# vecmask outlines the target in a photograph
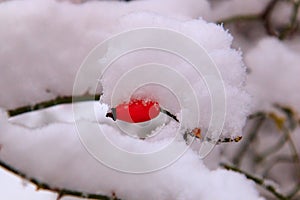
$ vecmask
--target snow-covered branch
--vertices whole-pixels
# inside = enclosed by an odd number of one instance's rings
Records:
[[[59,96],[54,99],[41,102],[37,103],[33,105],[29,105],[20,107],[13,109],[11,109],[7,111],[9,116],[11,117],[29,112],[34,111],[36,111],[47,108],[57,105],[64,104],[68,104],[81,102],[88,101],[99,101],[101,94],[89,95],[91,94],[83,94],[85,95],[71,96]]]
[[[280,200],[288,200],[290,199],[286,196],[277,191],[277,190],[274,186],[269,184],[263,179],[250,174],[234,166],[228,165],[230,164],[221,163],[221,167],[222,166],[226,169],[234,171],[240,173],[244,175],[249,179],[253,181],[257,184],[273,194],[276,197]]]
[[[28,177],[26,174],[15,168],[0,160],[0,167],[1,167],[16,175],[25,180],[35,185],[36,186],[36,190],[47,190],[52,192],[57,193],[57,200],[58,200],[65,196],[70,196],[79,197],[87,199],[109,200],[119,200],[114,195],[113,193],[111,197],[99,194],[91,194],[79,191],[72,190],[64,188],[51,187],[48,183],[43,182],[37,179],[32,177]]]
[[[230,0],[226,1],[212,0],[144,0],[126,2],[122,1],[58,0],[0,0],[0,30],[1,45],[0,50],[0,89],[2,93],[0,100],[0,167],[31,183],[39,190],[47,190],[61,198],[120,199],[129,200],[178,199],[263,200],[268,197],[280,200],[299,200],[300,182],[300,122],[299,65],[300,61],[299,14],[300,0]],[[210,151],[215,148],[206,158],[201,150]],[[135,35],[138,30],[148,30],[142,35]],[[257,191],[256,183],[264,189]],[[158,30],[165,34],[156,34]]]

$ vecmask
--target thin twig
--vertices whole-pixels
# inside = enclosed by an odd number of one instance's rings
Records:
[[[239,166],[242,160],[243,157],[244,159],[244,154],[246,153],[248,148],[252,143],[255,139],[257,134],[264,122],[266,118],[265,114],[264,114],[260,112],[260,113],[255,114],[248,117],[251,119],[257,118],[257,121],[255,122],[255,126],[253,126],[251,130],[250,129],[249,134],[245,139],[246,142],[241,147],[237,152],[233,159],[233,163],[238,166]]]
[[[264,177],[267,177],[272,168],[277,164],[285,162],[290,163],[288,162],[293,162],[293,159],[289,158],[291,157],[286,155],[282,155],[280,156],[276,156],[276,157],[271,159],[271,160],[267,162],[264,168],[264,172],[263,170],[262,175]]]
[[[258,20],[264,21],[264,25],[266,30],[270,35],[274,35],[274,30],[273,32],[272,27],[270,21],[271,15],[276,5],[279,0],[271,0],[266,6],[264,10],[260,13],[255,14],[241,15],[234,16],[224,19],[222,19],[216,22],[218,24],[226,24],[238,22],[243,21],[260,21]]]
[[[289,135],[285,134],[277,141],[277,143],[273,145],[261,153],[259,154],[261,155],[257,155],[255,159],[256,163],[261,163],[266,158],[272,154],[273,154],[279,151],[286,143],[288,136]]]
[[[287,197],[290,199],[293,199],[294,196],[297,195],[297,194],[300,190],[300,184],[297,184],[293,190],[292,188],[292,190],[288,195]]]
[[[291,139],[291,135],[290,130],[285,127],[284,127],[282,131],[287,135],[287,138],[290,149],[292,155],[292,159],[294,160],[296,166],[296,170],[298,179],[300,179],[300,160],[298,152],[295,144],[292,138]]]
[[[234,171],[245,175],[247,179],[249,179],[255,182],[255,183],[271,193],[280,200],[289,200],[289,198],[282,194],[277,191],[275,187],[269,184],[265,183],[265,181],[264,180],[260,178],[243,171],[240,169],[236,167],[228,165],[229,164],[221,163],[220,165],[225,168],[225,169]]]
[[[295,162],[297,166],[295,167],[299,168],[299,170],[295,170],[299,172],[298,173],[299,178],[300,178],[300,160],[299,155],[297,151],[297,149],[294,143],[292,137],[291,139],[291,134],[290,129],[285,126],[287,125],[283,125],[280,130],[283,132],[283,135],[279,141],[274,145],[269,148],[263,152],[256,158],[256,162],[260,163],[261,162],[266,158],[272,154],[276,153],[277,152],[283,147],[286,142],[288,142],[292,156],[293,161]],[[271,120],[274,121],[275,125],[277,123],[274,118],[270,117]],[[287,119],[291,120],[289,117],[291,116],[286,116],[288,117]],[[287,113],[286,113],[284,114],[291,115]]]
[[[255,119],[259,120],[251,127],[250,136],[249,134],[248,139],[246,135],[246,144],[241,147],[241,148],[233,159],[233,162],[237,165],[231,166],[224,164],[222,164],[223,167],[245,174],[247,178],[252,180],[270,192],[280,200],[288,200],[297,199],[296,195],[299,193],[300,189],[300,158],[295,144],[291,136],[291,132],[298,126],[298,116],[292,108],[275,104],[275,108],[279,109],[279,111],[286,115],[282,122],[280,118],[274,113],[262,112],[258,112],[248,117],[248,120]],[[291,192],[286,195],[280,193],[271,185],[266,184],[263,179],[256,177],[239,169],[238,167],[248,148],[253,142],[257,136],[258,131],[262,124],[267,118],[273,121],[279,130],[283,132],[282,136],[278,142],[263,152],[259,154],[259,162],[263,161],[266,158],[274,154],[278,151],[288,142],[292,156],[288,157],[287,156],[281,157],[275,156],[269,163],[268,161],[267,169],[265,169],[263,173],[265,177],[274,165],[280,162],[290,162],[295,163],[297,176],[297,182]],[[254,157],[256,164],[258,163],[257,160],[258,157]]]
[[[288,25],[282,30],[279,36],[279,39],[282,40],[284,39],[297,28],[297,19],[300,3],[300,1],[298,0],[294,0],[292,1],[293,3],[293,9],[290,17],[290,21]]]
[[[282,112],[286,115],[286,118],[288,125],[287,125],[290,130],[294,130],[297,126],[297,116],[296,112],[292,108],[288,106],[284,106],[277,103],[276,104],[275,102],[274,107],[277,109]]]
[[[278,33],[277,32],[273,27],[271,19],[272,19],[271,17],[274,9],[279,1],[280,0],[271,0],[267,6],[266,7],[264,11],[262,12],[261,17],[262,20],[266,31],[269,35],[278,37]]]
[[[240,22],[261,21],[268,35],[274,36],[281,40],[285,39],[295,31],[297,27],[297,18],[300,5],[300,1],[298,0],[292,0],[288,2],[294,3],[293,4],[293,8],[291,12],[289,23],[281,30],[277,30],[272,23],[272,15],[274,11],[276,6],[280,1],[281,0],[271,0],[266,6],[264,10],[260,13],[253,14],[241,15],[231,16],[231,17],[219,20],[215,23],[220,24],[224,24],[224,25],[232,23]]]
[[[59,96],[54,99],[37,103],[33,105],[29,105],[13,109],[7,111],[9,116],[11,117],[29,112],[44,109],[53,106],[61,104],[71,103],[74,102],[74,103],[77,102],[92,101],[99,100],[101,94],[89,95],[91,94],[83,94],[85,95],[71,96]]]
[[[279,129],[279,130],[283,132],[283,136],[281,138],[277,143],[266,150],[259,155],[259,159],[255,158],[257,162],[261,162],[266,158],[274,154],[278,151],[288,142],[290,149],[291,153],[291,157],[289,158],[285,156],[283,157],[278,156],[273,159],[268,163],[268,167],[264,170],[263,174],[264,178],[275,164],[279,162],[291,162],[295,163],[296,167],[297,179],[298,180],[296,184],[294,189],[286,196],[286,198],[291,200],[300,190],[299,182],[300,174],[300,161],[299,154],[297,151],[296,145],[291,137],[291,131],[295,129],[297,125],[295,123],[297,116],[293,109],[288,107],[280,106],[282,105],[275,104],[275,108],[277,108],[286,115],[285,122],[279,125],[277,120],[280,118],[274,115],[274,113],[265,113],[264,117],[265,116],[269,118],[268,119],[272,120]],[[252,118],[257,118],[258,114],[252,116]]]
[[[243,21],[254,21],[259,20],[261,19],[261,15],[259,14],[251,14],[247,15],[240,15],[234,16],[224,19],[222,19],[216,22],[218,24],[227,24]]]
[[[77,191],[64,188],[60,188],[52,187],[46,183],[40,181],[34,178],[30,178],[26,176],[26,174],[9,165],[1,160],[0,161],[0,166],[5,169],[12,173],[30,182],[35,185],[37,190],[45,190],[53,192],[58,194],[58,199],[62,198],[64,196],[71,196],[84,198],[89,199],[108,200],[117,199],[114,197],[109,197],[104,195],[98,194],[84,193],[86,192]]]

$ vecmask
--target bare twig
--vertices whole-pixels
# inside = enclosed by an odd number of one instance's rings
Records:
[[[266,115],[261,112],[249,116],[249,119],[253,119],[257,118],[255,124],[249,132],[249,135],[245,137],[245,142],[237,152],[233,159],[233,163],[238,166],[239,166],[245,153],[246,153],[248,148],[252,143],[255,139],[257,134],[264,122],[266,118]]]
[[[283,40],[284,39],[294,31],[297,27],[297,19],[300,3],[300,1],[298,0],[292,0],[293,5],[293,9],[291,13],[290,20],[289,24],[286,25],[279,35],[279,39]]]
[[[14,174],[30,182],[35,185],[37,190],[47,190],[58,194],[58,199],[62,198],[64,196],[70,196],[79,197],[87,199],[109,200],[116,200],[116,198],[114,197],[109,197],[104,195],[98,194],[84,193],[86,192],[72,190],[64,188],[60,188],[52,187],[46,183],[40,181],[34,178],[30,178],[26,176],[26,174],[22,172],[0,160],[0,166],[5,169]]]
[[[296,165],[296,170],[298,179],[300,180],[300,160],[298,152],[295,144],[292,138],[291,139],[291,135],[290,130],[284,127],[283,130],[283,131],[287,137],[288,142],[290,149],[292,158],[294,161]]]
[[[256,162],[261,162],[266,158],[272,154],[276,153],[277,152],[283,147],[286,142],[288,142],[290,148],[292,159],[295,162],[297,171],[297,175],[300,179],[300,160],[299,155],[297,151],[296,145],[295,145],[293,140],[291,137],[291,130],[289,130],[295,128],[289,124],[293,123],[289,121],[294,121],[293,118],[294,118],[293,114],[289,114],[292,112],[285,112],[286,115],[289,123],[285,125],[279,126],[281,131],[283,132],[283,136],[281,138],[277,143],[266,150],[264,152],[260,153],[260,155],[256,157]],[[276,118],[272,117],[268,117],[276,124],[277,124]]]
[[[46,101],[41,102],[33,105],[29,105],[13,109],[7,111],[10,117],[26,113],[27,112],[35,111],[47,108],[53,106],[61,104],[63,104],[75,102],[92,101],[99,100],[101,94],[89,95],[91,94],[83,94],[85,95],[73,96],[59,96],[54,99]]]
[[[300,190],[300,183],[298,184],[297,184],[293,190],[289,193],[287,197],[290,199],[293,199],[294,196],[297,195],[297,194]]]
[[[297,126],[297,115],[295,111],[294,112],[293,108],[286,106],[281,105],[277,103],[273,105],[275,106],[274,107],[278,109],[278,110],[282,112],[286,115],[286,119],[288,124],[287,125],[290,130],[294,130]]]
[[[279,0],[271,0],[266,6],[264,10],[260,13],[255,14],[241,15],[233,16],[226,19],[222,19],[216,22],[216,23],[221,24],[226,24],[238,22],[243,21],[263,21],[266,30],[269,35],[276,35],[274,32],[274,31],[271,24],[271,15],[275,7]]]
[[[250,179],[254,180],[258,184],[263,186],[267,190],[275,195],[279,199],[287,199],[292,200],[297,195],[300,190],[300,161],[299,154],[297,150],[296,146],[291,136],[291,131],[295,129],[297,125],[298,116],[292,108],[275,104],[274,106],[281,112],[286,115],[283,118],[278,116],[274,113],[263,112],[259,112],[249,116],[249,119],[262,119],[261,116],[264,116],[264,119],[268,119],[272,121],[283,134],[280,140],[266,150],[254,157],[254,161],[257,165],[268,157],[273,156],[267,164],[267,166],[264,170],[263,175],[265,177],[273,167],[279,162],[289,162],[294,163],[296,168],[297,182],[293,190],[286,196],[279,193],[273,188],[268,186],[264,184],[263,179],[258,179],[250,174],[245,174],[243,171],[236,167],[232,167],[235,171],[242,172]],[[247,151],[249,146],[253,143],[257,134],[258,128],[262,124],[255,123],[250,134],[247,144],[241,147],[242,154],[238,153],[234,159],[236,164],[240,164],[243,154]],[[287,142],[291,152],[291,156],[281,156],[275,155]],[[231,166],[228,167],[231,168]]]
[[[277,156],[266,163],[264,170],[262,173],[263,177],[267,177],[272,168],[277,164],[285,162],[288,163],[293,162],[293,159],[289,158],[291,157],[287,155],[280,155],[282,156]]]
[[[265,189],[266,190],[271,193],[280,200],[289,200],[289,198],[282,194],[277,191],[275,187],[271,185],[266,183],[263,179],[260,178],[243,171],[240,169],[234,166],[229,165],[224,163],[220,163],[222,164],[220,165],[226,169],[234,171],[245,175],[247,179],[249,179],[253,181],[258,185]]]
[[[279,151],[286,143],[288,136],[289,135],[285,134],[277,141],[277,143],[273,145],[258,155],[256,156],[255,160],[257,163],[261,163],[266,158],[272,154],[273,154]]]
[[[278,2],[280,2],[280,0],[271,0],[266,6],[264,10],[260,13],[243,15],[239,15],[219,20],[215,23],[222,24],[227,24],[239,22],[261,21],[268,35],[274,36],[281,40],[285,39],[286,38],[294,32],[297,28],[298,23],[297,22],[297,18],[300,5],[300,1],[299,0],[295,0],[287,1],[293,4],[293,8],[291,12],[289,23],[281,30],[277,30],[272,23],[272,15]]]
[[[218,24],[227,24],[243,21],[253,21],[260,20],[261,18],[260,14],[250,14],[248,15],[240,15],[234,16],[224,19],[222,19],[216,22]]]

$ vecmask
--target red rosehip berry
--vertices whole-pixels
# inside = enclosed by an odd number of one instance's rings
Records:
[[[138,123],[148,121],[158,116],[160,112],[160,107],[158,102],[154,101],[147,100],[133,99],[128,103],[124,103],[120,104],[114,108],[111,109],[113,113],[107,113],[106,117],[110,117],[115,120],[119,120],[132,123]]]

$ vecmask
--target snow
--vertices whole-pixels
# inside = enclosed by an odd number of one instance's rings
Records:
[[[192,14],[187,16],[185,8],[174,4],[174,9],[170,8],[163,10],[164,6],[154,4],[145,12],[126,14],[133,11],[125,9],[124,2],[91,2],[80,5],[76,4],[62,3],[49,0],[45,1],[29,1],[19,2],[11,1],[1,4],[1,26],[7,30],[0,33],[4,42],[1,57],[2,62],[5,67],[1,73],[6,75],[0,78],[0,86],[7,93],[0,100],[1,107],[8,109],[31,104],[53,98],[57,96],[70,95],[71,93],[76,73],[81,63],[91,48],[108,37],[109,35],[133,28],[144,26],[151,26],[169,28],[182,33],[192,38],[206,50],[213,61],[217,64],[223,79],[226,90],[227,113],[223,133],[229,136],[241,135],[241,130],[244,125],[246,117],[249,113],[249,96],[244,90],[245,68],[241,59],[241,53],[231,48],[232,38],[223,28],[212,23],[208,23],[201,19],[193,20],[186,20],[196,16]],[[155,52],[152,56],[158,61],[172,61],[165,63],[173,66],[189,80],[197,93],[200,104],[201,118],[199,125],[203,130],[207,129],[211,117],[210,98],[209,93],[201,77],[195,75],[192,71],[186,70],[188,65],[182,61],[171,56],[165,56],[159,57]],[[143,56],[136,54],[124,61],[132,66],[150,61],[151,53],[141,53]],[[104,91],[103,102],[109,103],[111,87],[107,87],[113,83],[103,81]],[[162,104],[175,113],[179,113],[179,109],[173,102],[177,102],[170,99]],[[99,9],[110,10],[116,5],[120,6],[120,10],[125,11],[116,13],[99,12]],[[109,80],[114,81],[123,72],[114,70],[113,75],[109,74]],[[79,94],[89,91],[93,92],[91,85],[87,85]],[[140,9],[139,4],[144,5],[138,1],[133,3],[132,8]],[[172,15],[166,16],[169,9],[177,15],[177,19]],[[159,90],[153,93],[154,98],[158,98],[161,94]],[[182,9],[183,17],[176,13],[177,9]],[[203,8],[205,3],[201,1],[198,6]],[[15,13],[14,18],[10,17],[11,13]],[[19,6],[28,8],[19,10]],[[199,14],[204,14],[200,8]],[[26,74],[22,72],[26,67]],[[190,1],[193,6],[195,1]],[[46,32],[40,32],[45,28]],[[190,4],[185,4],[189,8]],[[14,30],[16,25],[18,29]]]
[[[54,200],[56,196],[56,195],[49,192],[41,191],[37,192],[35,187],[33,185],[26,182],[22,182],[22,180],[14,175],[6,171],[1,169],[0,172],[0,177],[1,177],[0,181],[1,195],[1,199],[19,199],[42,200],[40,199],[47,200]]]
[[[162,27],[177,31],[193,39],[207,51],[208,55],[217,66],[223,79],[226,93],[227,113],[223,131],[223,135],[234,136],[240,135],[245,121],[243,121],[249,113],[250,98],[245,89],[245,84],[246,70],[242,61],[240,52],[231,48],[232,36],[221,27],[212,23],[208,23],[201,19],[185,21],[176,20],[172,18],[150,13],[143,13],[142,12],[129,14],[121,19],[121,30],[146,26],[147,27]],[[129,71],[135,69],[135,67],[148,63],[158,63],[170,66],[187,79],[197,96],[198,103],[201,114],[199,125],[204,130],[208,128],[209,121],[211,117],[210,96],[208,89],[203,79],[191,66],[191,65],[177,56],[160,51],[148,50],[132,52],[121,58],[112,64],[105,72],[101,80],[103,88],[104,94],[101,100],[110,106],[113,91],[115,86],[121,77]],[[163,88],[158,89],[158,85],[153,87],[149,86],[145,89],[139,87],[139,93],[146,94],[151,94],[151,97],[159,102],[168,110],[174,113],[179,113],[180,109],[176,99],[176,94],[186,93],[190,93],[189,91],[179,79],[173,80],[175,76],[166,76],[165,79],[169,79],[169,83],[177,84],[175,95],[167,94]],[[116,102],[119,104],[127,100],[128,96],[128,90],[126,90],[127,85],[123,85],[123,94],[117,94],[122,97]],[[144,80],[148,74],[134,78]],[[154,78],[158,75],[154,73],[150,75]],[[131,96],[138,97],[135,92]]]
[[[74,105],[81,114],[74,117],[70,105],[62,105],[8,119],[5,110],[55,98],[62,95],[71,95],[76,74],[83,60],[96,45],[113,35],[120,32],[141,27],[160,27],[179,32],[191,38],[205,49],[208,55],[217,66],[223,79],[226,92],[226,117],[223,132],[226,136],[241,136],[247,115],[258,110],[268,110],[275,103],[292,106],[299,112],[300,105],[299,86],[297,79],[300,73],[299,63],[300,57],[294,49],[299,47],[295,44],[283,43],[274,38],[267,37],[255,43],[252,39],[243,43],[249,50],[245,54],[245,64],[252,70],[246,82],[246,68],[243,62],[241,52],[232,48],[233,37],[221,26],[204,21],[214,21],[239,14],[260,13],[268,1],[244,1],[232,0],[224,2],[213,1],[211,9],[207,1],[191,0],[160,0],[124,2],[116,1],[89,1],[82,4],[75,2],[47,0],[37,0],[17,1],[0,2],[0,31],[1,44],[0,51],[1,68],[0,81],[0,88],[4,95],[0,99],[0,131],[0,159],[6,162],[30,176],[46,182],[55,187],[62,187],[86,192],[110,195],[114,192],[121,199],[161,199],[214,199],[231,200],[238,199],[261,200],[254,184],[243,175],[222,169],[211,170],[197,155],[197,144],[187,151],[173,163],[160,170],[149,173],[136,174],[124,173],[110,168],[97,160],[83,144],[82,135],[78,135],[78,124],[88,127],[96,127],[100,124],[102,133],[94,137],[95,132],[83,132],[100,146],[105,144],[101,139],[106,138],[120,149],[137,154],[148,154],[159,151],[171,143],[180,151],[187,147],[181,135],[174,136],[180,125],[162,114],[150,123],[146,123],[141,127],[118,123],[106,118],[107,105],[96,103],[85,103]],[[184,59],[167,52],[146,49],[130,53],[113,63],[101,79],[104,93],[101,102],[111,105],[113,86],[125,72],[145,63],[157,63],[168,65],[186,79],[196,93],[201,112],[199,125],[205,132],[211,117],[211,103],[210,94],[204,82]],[[177,93],[185,94],[189,92],[178,79],[165,78],[174,82],[175,93],[158,85],[148,85],[138,88],[133,95],[138,98],[151,98],[159,101],[162,107],[181,117],[185,109],[176,98]],[[142,140],[126,135],[126,132],[139,132],[141,129],[152,137]],[[130,97],[126,92],[126,85],[122,85],[124,91],[119,93],[118,104]],[[83,91],[93,92],[94,86],[87,85]],[[220,161],[218,156],[209,158],[215,163]],[[89,107],[94,107],[97,113],[90,113]],[[237,36],[239,43],[247,39]],[[122,163],[125,158],[117,158],[120,163],[126,165]],[[47,193],[43,199],[54,196]],[[112,152],[106,156],[115,158]],[[145,79],[149,74],[136,79]],[[146,162],[137,166],[148,166]],[[247,89],[253,98],[252,103]],[[283,12],[286,17],[287,8]],[[190,119],[196,114],[192,113]]]
[[[118,197],[122,199],[140,199],[140,195],[145,199],[241,199],[241,198],[250,200],[261,199],[255,189],[253,182],[249,181],[242,175],[222,169],[211,171],[207,168],[193,151],[189,150],[176,162],[172,165],[156,172],[143,174],[131,174],[119,172],[103,165],[92,157],[81,144],[74,124],[66,123],[53,123],[47,126],[36,129],[26,128],[8,123],[4,111],[1,114],[1,122],[2,126],[1,130],[0,140],[3,147],[0,152],[0,158],[30,176],[46,182],[55,187],[65,187],[76,190],[95,193],[99,192],[110,196],[114,191]],[[138,141],[128,136],[120,135],[117,130],[107,125],[102,125],[102,128],[110,133],[113,140],[122,144],[124,148],[129,148],[135,150],[156,150],[158,145],[163,144],[164,140],[159,140],[155,142],[151,142],[140,140]],[[94,122],[82,121],[92,126]],[[105,112],[102,112],[102,119],[104,119]],[[178,141],[178,146],[185,143]],[[19,138],[22,138],[21,143]]]
[[[157,0],[153,1],[139,1],[128,4],[125,2],[119,2],[93,1],[82,4],[72,4],[68,2],[59,2],[52,0],[27,0],[25,1],[8,1],[0,4],[0,30],[5,30],[0,32],[1,41],[0,56],[1,63],[3,67],[1,72],[0,85],[0,89],[6,93],[0,100],[0,106],[9,109],[51,99],[59,95],[71,95],[74,79],[77,71],[82,62],[91,49],[112,34],[118,25],[118,21],[122,16],[132,12],[144,10],[171,16],[171,17],[182,20],[196,17],[209,10],[207,1],[189,0],[183,5],[180,0],[173,1],[167,0],[163,3]],[[26,72],[22,71],[26,68]]]
[[[300,57],[298,52],[293,51],[283,43],[274,38],[267,37],[259,41],[255,48],[254,48],[245,55],[245,60],[251,71],[248,80],[248,84],[249,92],[253,95],[254,101],[254,110],[270,110],[273,104],[277,103],[286,106],[292,106],[296,111],[300,112],[300,96],[299,92],[295,92],[300,90],[299,81],[300,69],[299,67]]]

